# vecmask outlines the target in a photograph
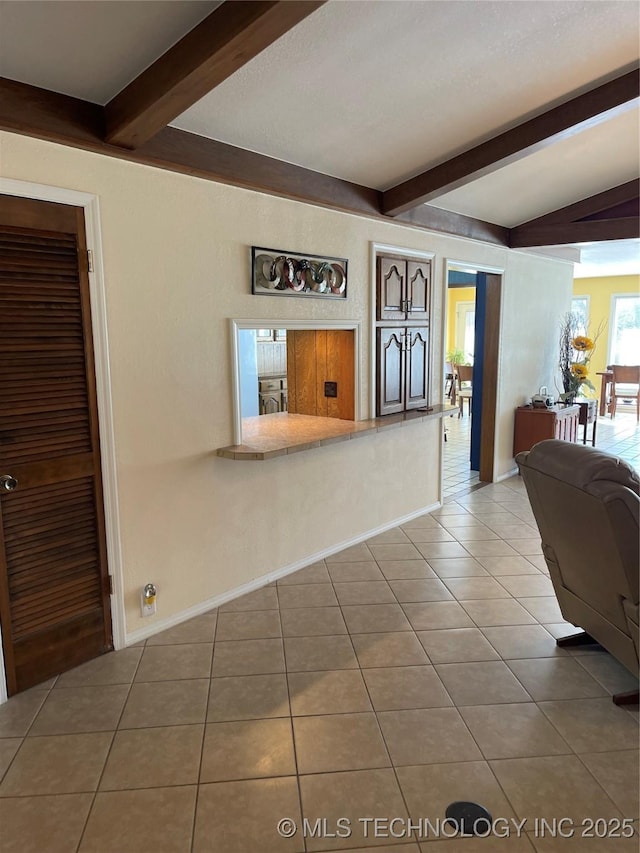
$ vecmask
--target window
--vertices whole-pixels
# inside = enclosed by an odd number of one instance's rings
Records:
[[[571,313],[575,315],[578,319],[577,326],[577,333],[586,336],[589,324],[589,296],[574,296],[571,301]]]
[[[609,364],[635,365],[640,363],[640,296],[632,294],[613,295],[610,325],[609,348]]]

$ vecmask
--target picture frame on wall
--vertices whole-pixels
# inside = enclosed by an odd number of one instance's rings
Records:
[[[321,298],[347,299],[348,259],[315,255],[251,246],[251,266],[252,294],[257,295],[266,295],[284,297]]]

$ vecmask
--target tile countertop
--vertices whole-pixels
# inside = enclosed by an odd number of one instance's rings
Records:
[[[242,420],[243,444],[221,447],[216,450],[218,456],[232,460],[259,461],[348,440],[394,428],[398,428],[410,423],[444,417],[457,412],[457,408],[449,405],[436,405],[428,411],[417,410],[363,421],[352,421],[330,418],[284,413],[280,413],[246,418]]]

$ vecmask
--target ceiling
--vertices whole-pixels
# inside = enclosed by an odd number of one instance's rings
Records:
[[[455,0],[364,0],[330,0],[256,55],[174,119],[173,127],[374,189],[384,191],[518,125],[628,72],[639,59],[640,6],[625,0]],[[109,2],[95,0],[10,2],[0,2],[0,76],[103,105],[221,3],[186,0]],[[436,207],[510,228],[638,178],[640,116],[637,105],[601,116],[597,122],[429,200]],[[639,241],[611,240],[588,252],[590,265],[609,263],[624,254],[625,268],[640,272]]]

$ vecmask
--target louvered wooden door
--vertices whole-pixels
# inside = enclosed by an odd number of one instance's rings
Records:
[[[109,584],[106,556],[94,368],[83,211],[79,208],[0,195],[0,475],[14,480],[0,479],[0,615],[8,689],[10,696],[112,648]]]

